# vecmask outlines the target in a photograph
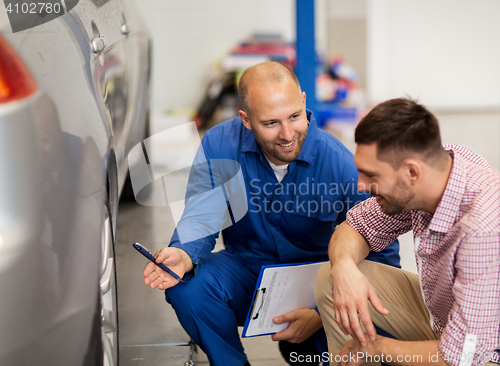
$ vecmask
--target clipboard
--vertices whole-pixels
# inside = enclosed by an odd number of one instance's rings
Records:
[[[301,308],[310,308],[312,309],[316,307],[314,292],[315,281],[319,268],[327,261],[321,262],[299,263],[262,266],[242,334],[243,338],[268,335],[284,330],[288,327],[288,323],[278,324],[273,324],[273,318]]]

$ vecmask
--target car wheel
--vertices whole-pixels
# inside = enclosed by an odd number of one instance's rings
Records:
[[[101,335],[103,366],[118,366],[118,317],[117,296],[116,265],[114,251],[114,239],[112,221],[109,213],[109,209],[105,204],[104,209],[104,214],[101,245],[102,255],[100,284],[101,328]]]

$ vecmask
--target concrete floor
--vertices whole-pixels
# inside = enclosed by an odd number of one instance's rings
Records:
[[[121,202],[119,211],[116,249],[118,284],[120,331],[120,366],[154,365],[173,366],[182,366],[189,358],[189,347],[180,345],[188,342],[189,338],[179,324],[173,311],[164,298],[163,291],[152,290],[143,284],[142,272],[147,260],[135,252],[131,245],[136,241],[142,243],[152,252],[167,246],[175,226],[175,220],[169,207],[150,207],[132,203]],[[458,143],[484,156],[496,169],[500,169],[500,115],[495,113],[487,114],[437,114],[441,126],[443,143]],[[172,136],[166,135],[155,141],[152,163],[158,171],[171,172],[182,166],[186,162],[190,162],[189,153],[199,142],[197,135],[188,133],[184,136]],[[244,346],[252,366],[286,366],[278,351],[277,345],[268,336],[244,339]],[[402,262],[403,268],[415,272],[415,265],[411,232],[400,238]],[[157,115],[153,122],[153,134],[188,121],[182,117],[166,118]],[[174,196],[182,195],[183,185],[187,178],[186,173],[177,173]],[[208,365],[206,358],[201,352],[195,356],[196,366]],[[344,143],[349,147],[353,146],[347,139]],[[351,136],[348,130],[344,136]]]
[[[173,310],[164,298],[163,291],[153,290],[143,284],[142,270],[148,261],[134,251],[132,243],[137,241],[145,245],[153,253],[167,245],[174,228],[170,210],[165,207],[148,207],[133,203],[121,202],[119,209],[116,250],[118,283],[120,330],[119,334],[120,352],[120,366],[160,365],[169,366],[182,366],[189,358],[190,348],[178,344],[188,342],[189,338],[179,324]],[[243,342],[253,366],[286,366],[280,355],[276,344],[267,336],[247,339]],[[194,357],[196,366],[209,365],[206,357],[201,350]]]

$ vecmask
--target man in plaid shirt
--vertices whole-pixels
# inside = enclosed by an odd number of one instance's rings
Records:
[[[468,366],[497,365],[500,360],[500,174],[481,157],[462,147],[455,145],[442,146],[438,123],[435,117],[422,106],[408,99],[393,99],[380,104],[361,120],[355,132],[356,149],[355,163],[359,171],[358,190],[369,192],[373,197],[355,206],[348,212],[346,221],[339,226],[331,238],[329,252],[330,262],[322,267],[317,277],[316,298],[327,336],[331,363],[358,365],[364,362],[379,362],[406,365],[437,365]],[[369,250],[380,251],[400,235],[413,229],[418,275],[363,259]],[[396,339],[376,335],[373,323],[393,335]]]

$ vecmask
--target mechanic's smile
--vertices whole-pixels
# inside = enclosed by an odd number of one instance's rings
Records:
[[[295,145],[295,141],[293,141],[289,143],[278,143],[278,144],[282,149],[289,150],[293,149]]]

